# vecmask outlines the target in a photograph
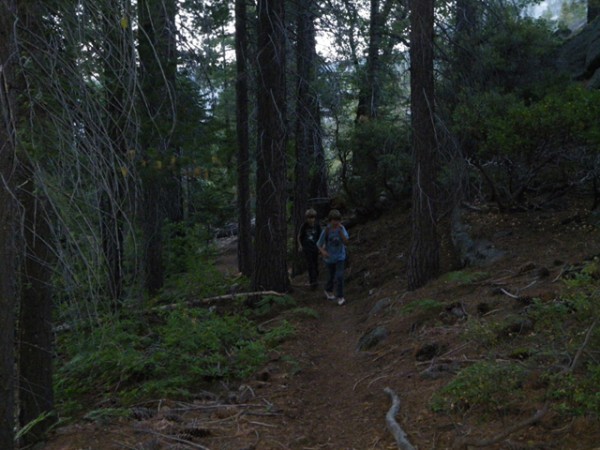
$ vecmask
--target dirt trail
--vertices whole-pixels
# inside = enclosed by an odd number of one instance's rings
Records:
[[[347,292],[348,303],[341,307],[327,301],[320,291],[313,293],[297,293],[296,297],[304,304],[318,311],[319,318],[303,324],[296,338],[285,350],[299,359],[300,371],[289,379],[285,391],[280,398],[285,417],[280,424],[289,430],[289,436],[283,448],[297,449],[308,448],[356,449],[385,448],[394,441],[387,434],[384,420],[388,405],[381,383],[373,382],[377,370],[369,367],[369,360],[374,358],[373,354],[357,352],[357,343],[362,333],[360,321],[364,307],[360,302],[357,290],[350,288]],[[277,396],[272,400],[277,402]]]

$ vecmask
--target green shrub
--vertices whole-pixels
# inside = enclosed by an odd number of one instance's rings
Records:
[[[600,364],[590,364],[584,372],[579,374],[567,373],[551,374],[547,376],[549,383],[548,394],[549,398],[555,402],[555,409],[564,414],[569,416],[576,415],[600,415],[600,393],[597,388],[600,384]]]
[[[262,334],[252,321],[242,316],[221,316],[202,309],[178,309],[160,314],[152,320],[152,324],[141,318],[111,318],[85,335],[78,333],[62,337],[58,345],[62,350],[61,361],[56,374],[56,392],[60,403],[71,410],[76,409],[78,399],[91,396],[97,400],[108,397],[125,405],[147,399],[169,396],[183,398],[214,381],[246,378],[266,362],[268,350],[293,334],[293,328],[288,322],[284,322]]]
[[[420,299],[407,304],[402,306],[400,310],[403,315],[408,315],[416,313],[434,313],[432,314],[440,313],[444,308],[444,304],[436,300],[430,299]]]
[[[464,412],[474,409],[487,413],[491,413],[506,409],[516,400],[520,399],[522,393],[521,386],[526,374],[525,368],[516,363],[498,363],[485,361],[477,363],[460,371],[451,382],[432,397],[431,405],[434,411],[441,412]]]

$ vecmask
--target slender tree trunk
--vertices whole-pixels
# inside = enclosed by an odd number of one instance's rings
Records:
[[[17,213],[14,197],[15,178],[14,173],[15,165],[16,135],[14,111],[15,107],[15,76],[17,59],[15,29],[16,9],[15,0],[5,0],[0,3],[0,73],[0,111],[1,115],[0,132],[0,257],[3,261],[0,271],[0,332],[0,448],[10,450],[14,449],[15,401],[15,312],[17,308],[16,277],[16,253],[15,244]]]
[[[364,196],[362,200],[362,205],[367,211],[372,209],[376,203],[377,195],[378,149],[374,149],[369,143],[370,132],[368,128],[364,129],[370,123],[377,119],[379,110],[381,82],[380,77],[381,67],[380,56],[383,28],[392,5],[390,0],[385,1],[383,11],[380,5],[380,0],[371,0],[370,7],[369,41],[366,66],[360,87],[358,103],[356,114],[357,140],[354,150],[354,156],[353,160],[356,173],[360,175],[364,189]]]
[[[46,419],[37,422],[23,438],[22,445],[31,445],[41,440],[48,427],[56,420],[51,414],[54,408],[54,400],[52,372],[53,350],[52,316],[53,308],[51,281],[52,272],[51,268],[52,252],[50,248],[51,238],[51,230],[44,201],[37,197],[34,179],[33,168],[25,161],[19,161],[19,184],[18,195],[20,205],[24,212],[24,251],[25,257],[21,272],[21,299],[19,311],[19,359],[19,420],[21,428],[46,414]]]
[[[253,270],[253,251],[251,225],[250,171],[248,111],[248,41],[247,9],[246,0],[235,0],[235,36],[237,77],[236,82],[236,111],[238,158],[238,244],[238,268],[242,274],[251,277]]]
[[[105,177],[106,181],[100,203],[103,252],[108,273],[107,292],[115,305],[121,298],[123,289],[124,225],[126,198],[126,178],[123,173],[127,174],[131,171],[125,166],[127,159],[128,138],[130,134],[128,115],[130,111],[128,81],[132,75],[134,61],[131,53],[132,39],[130,28],[130,0],[121,0],[117,2],[104,1],[101,10],[106,39],[104,45],[104,72],[106,103],[106,130],[109,138],[105,149],[107,161],[114,161]]]
[[[39,133],[35,126],[45,121],[46,112],[36,104],[31,105],[19,100],[16,106],[19,127],[23,138],[18,141],[16,147],[18,160],[16,173],[18,181],[17,197],[21,211],[22,227],[19,251],[23,256],[20,266],[20,302],[18,327],[19,423],[22,428],[36,420],[35,425],[22,437],[21,445],[28,446],[40,441],[55,419],[53,415],[54,401],[52,372],[53,352],[52,315],[53,309],[51,281],[52,269],[51,228],[45,199],[35,181],[35,169],[25,148],[40,146],[36,142],[36,137]],[[36,61],[36,65],[21,69],[16,82],[20,93],[26,93],[28,88],[35,90],[31,96],[35,98],[35,92],[41,92],[45,89],[41,84],[44,78],[38,75],[45,70],[43,66],[45,42],[42,3],[20,0],[17,5],[18,23],[17,31],[20,60]],[[28,119],[31,114],[37,120],[32,123]],[[31,74],[31,80],[25,80]],[[45,420],[39,420],[45,414]]]
[[[281,292],[287,291],[289,287],[287,268],[287,233],[286,210],[287,188],[286,157],[287,128],[286,115],[286,51],[285,2],[278,0],[258,0],[258,8],[259,30],[258,35],[258,126],[256,231],[255,264],[253,282],[255,290],[273,290]]]
[[[315,43],[312,34],[314,28],[311,24],[313,20],[311,8],[313,2],[309,0],[302,5],[297,12],[296,29],[297,40],[296,45],[296,123],[295,144],[296,158],[294,182],[294,195],[293,214],[294,236],[298,235],[300,228],[305,220],[305,214],[308,204],[310,182],[311,156],[315,153],[313,148],[314,126],[316,119],[311,102],[311,86],[314,76],[314,56],[314,45],[311,50],[311,44]],[[299,255],[297,239],[293,239],[294,252],[292,276],[300,273],[305,269],[304,259]]]
[[[175,83],[176,75],[176,30],[175,26],[176,8],[176,0],[138,0],[139,36],[138,40],[140,65],[141,107],[140,145],[142,149],[145,166],[142,171],[143,185],[142,217],[143,248],[145,267],[145,283],[147,291],[153,296],[163,286],[165,274],[163,248],[164,243],[163,228],[165,220],[176,222],[182,219],[182,197],[179,173],[169,171],[170,160],[177,157],[176,141],[173,133],[176,117]]]
[[[587,22],[589,23],[593,21],[594,19],[600,15],[600,0],[588,0],[587,18]]]
[[[408,289],[415,289],[422,286],[429,280],[438,275],[439,269],[439,245],[436,227],[436,208],[437,194],[436,189],[437,163],[435,131],[434,100],[433,54],[434,0],[412,0],[410,18],[411,29],[410,37],[411,81],[411,110],[413,157],[412,222],[412,238],[408,266]]]

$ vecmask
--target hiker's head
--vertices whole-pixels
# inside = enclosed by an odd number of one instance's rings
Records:
[[[338,222],[341,221],[342,217],[342,216],[339,210],[335,209],[332,209],[329,213],[328,217],[329,221],[334,221]]]
[[[315,220],[317,216],[317,211],[311,208],[309,209],[307,209],[305,213],[305,218],[310,221],[313,220]]]

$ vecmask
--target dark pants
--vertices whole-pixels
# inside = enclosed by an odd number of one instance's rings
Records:
[[[336,296],[340,298],[344,297],[344,276],[345,262],[344,260],[333,263],[328,263],[326,264],[328,271],[328,278],[327,282],[325,286],[325,290],[329,292],[333,292],[334,284],[336,287]]]
[[[312,286],[316,286],[318,279],[318,262],[319,256],[318,251],[313,251],[304,249],[304,253],[307,263],[307,268],[309,277],[309,281]]]

